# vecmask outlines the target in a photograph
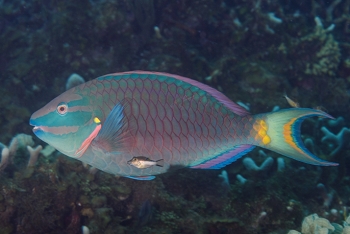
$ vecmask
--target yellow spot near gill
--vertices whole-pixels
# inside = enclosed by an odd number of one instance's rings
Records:
[[[254,138],[255,140],[260,141],[265,145],[269,144],[271,141],[271,139],[267,134],[268,127],[265,121],[263,120],[258,120],[253,124],[253,128],[256,132],[257,133]]]
[[[98,119],[100,118],[95,117],[94,120],[94,121],[96,124],[100,124],[102,122]]]

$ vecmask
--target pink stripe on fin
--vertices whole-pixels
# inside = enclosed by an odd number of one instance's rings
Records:
[[[80,158],[85,152],[88,147],[89,147],[91,143],[96,137],[100,131],[101,129],[101,124],[98,124],[93,131],[83,142],[79,149],[75,152],[76,158]]]
[[[244,155],[249,152],[255,148],[255,146],[246,144],[247,145],[240,145],[235,147],[231,150],[228,152],[218,156],[214,158],[192,167],[190,168],[199,169],[219,169],[235,161],[240,158]]]
[[[113,75],[134,74],[144,74],[155,75],[166,76],[183,81],[199,88],[205,91],[210,95],[212,96],[225,106],[236,114],[240,116],[244,116],[250,114],[246,109],[242,107],[235,103],[223,94],[217,90],[205,84],[199,82],[195,80],[177,75],[175,75],[167,73],[160,72],[138,71],[130,71],[126,72],[109,74],[109,75]]]

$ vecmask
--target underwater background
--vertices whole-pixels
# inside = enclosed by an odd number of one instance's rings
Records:
[[[230,233],[263,233],[280,234],[295,230],[304,233],[349,233],[350,193],[350,131],[349,127],[350,63],[350,0],[173,0],[132,0],[20,1],[0,0],[0,7],[0,135],[1,149],[0,178],[0,233],[201,233],[205,234]],[[284,96],[298,102],[300,106],[321,109],[334,116],[336,120],[320,119],[307,119],[302,126],[302,137],[308,149],[323,159],[339,163],[338,167],[318,167],[291,160],[278,154],[259,148],[221,170],[204,170],[184,169],[160,175],[152,181],[137,181],[97,171],[52,149],[35,137],[27,121],[32,113],[66,90],[67,80],[74,72],[88,81],[104,74],[131,70],[161,71],[188,77],[212,86],[227,95],[230,99],[243,105],[252,113],[261,113],[290,107]],[[4,156],[7,148],[10,156],[7,162]],[[303,224],[303,218],[317,213]]]

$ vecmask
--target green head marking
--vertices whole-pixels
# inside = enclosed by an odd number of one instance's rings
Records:
[[[34,126],[33,131],[40,139],[46,142],[61,152],[72,157],[80,157],[83,152],[80,148],[87,138],[91,137],[92,134],[100,124],[95,119],[94,112],[91,106],[88,98],[77,93],[76,89],[72,89],[67,91],[54,99],[42,108],[35,112],[30,119],[30,124]]]

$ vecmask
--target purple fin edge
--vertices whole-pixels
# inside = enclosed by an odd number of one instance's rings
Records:
[[[151,176],[153,175],[149,176],[124,176],[124,177],[136,180],[140,180],[144,181],[147,180],[151,180],[155,179],[155,176]]]
[[[243,145],[235,146],[233,149],[214,158],[206,161],[202,163],[191,167],[191,168],[198,169],[219,169],[235,161],[240,158],[244,155],[249,152],[255,148],[255,146],[247,144]]]
[[[240,116],[245,116],[250,114],[246,109],[242,107],[235,103],[223,94],[217,90],[205,84],[201,83],[200,82],[189,78],[167,73],[160,72],[140,71],[136,70],[138,71],[132,71],[117,73],[107,74],[110,75],[114,75],[112,76],[127,74],[144,74],[155,75],[166,76],[183,81],[199,88],[205,91],[212,96],[229,109],[234,113]]]

